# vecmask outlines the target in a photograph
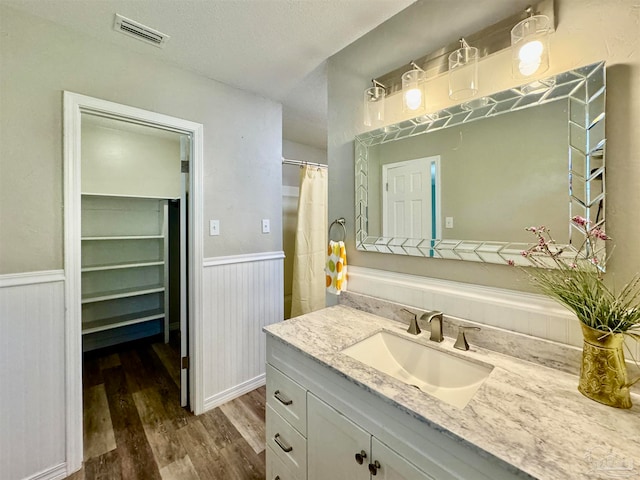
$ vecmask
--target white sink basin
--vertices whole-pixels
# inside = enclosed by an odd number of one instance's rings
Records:
[[[413,341],[386,331],[381,331],[343,350],[343,353],[373,368],[461,409],[465,407],[492,371],[493,366],[485,364],[477,363]]]

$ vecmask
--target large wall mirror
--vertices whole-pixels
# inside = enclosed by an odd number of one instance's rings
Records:
[[[524,229],[532,225],[544,225],[550,228],[556,241],[565,247],[566,255],[575,255],[583,247],[584,232],[570,222],[572,216],[579,215],[604,228],[605,100],[605,65],[601,62],[455,106],[444,110],[359,135],[355,139],[356,242],[358,250],[417,256],[466,260],[504,264],[510,260],[520,265],[530,265],[520,253],[531,246],[532,235]]]

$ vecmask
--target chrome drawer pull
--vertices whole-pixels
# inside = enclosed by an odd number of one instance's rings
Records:
[[[274,437],[274,440],[279,447],[286,453],[292,452],[293,448],[293,447],[288,445],[280,439],[280,434],[276,433]]]
[[[279,390],[276,390],[274,393],[274,397],[284,405],[287,406],[291,405],[293,402],[293,401],[283,396],[282,395]]]

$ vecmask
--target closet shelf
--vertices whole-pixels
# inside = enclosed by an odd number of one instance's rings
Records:
[[[81,268],[81,272],[86,272],[101,271],[123,269],[139,268],[143,267],[156,266],[164,265],[164,260],[154,260],[156,261],[133,262],[113,263],[109,264],[97,265],[85,266]]]
[[[83,295],[81,303],[84,304],[104,301],[144,295],[163,292],[165,291],[165,286],[161,283],[160,285],[142,286],[131,288],[101,292],[92,293]]]
[[[90,350],[134,339],[157,334],[160,326],[166,343],[169,338],[168,312],[169,308],[169,241],[168,215],[169,203],[167,199],[146,196],[95,194],[83,192],[81,210],[82,218],[81,243],[82,333],[87,342],[83,344],[83,348]]]
[[[98,241],[121,240],[143,240],[158,239],[162,239],[165,237],[162,235],[123,235],[121,236],[89,236],[80,238],[83,241]]]
[[[146,311],[136,312],[124,315],[83,323],[82,328],[82,334],[86,335],[112,329],[164,318],[164,314],[163,309],[155,309]]]
[[[107,197],[112,198],[135,199],[141,199],[164,200],[179,200],[181,197],[170,197],[164,196],[144,195],[124,194],[110,193],[88,192],[81,192],[81,196],[94,197]]]

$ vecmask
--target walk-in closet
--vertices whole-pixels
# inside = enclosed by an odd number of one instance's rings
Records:
[[[168,344],[171,329],[179,329],[180,301],[180,200],[182,196],[181,149],[181,136],[177,133],[102,117],[84,115],[82,124],[81,227],[81,262],[83,351],[89,351],[159,334]]]

